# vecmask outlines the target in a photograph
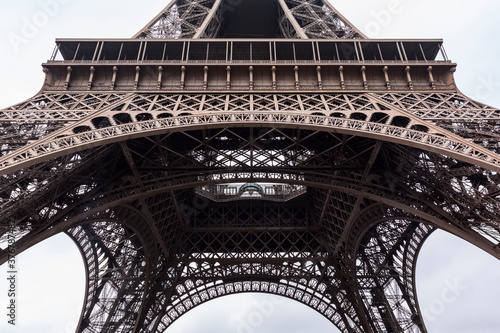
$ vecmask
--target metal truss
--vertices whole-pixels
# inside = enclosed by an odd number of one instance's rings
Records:
[[[99,332],[108,331],[118,327],[121,328],[116,332],[128,332],[134,329],[137,317],[140,311],[148,272],[148,265],[146,264],[143,246],[135,233],[123,227],[122,222],[118,223],[106,222],[102,221],[87,224],[70,229],[68,233],[78,245],[85,260],[87,275],[87,284],[85,304],[79,326],[79,332]],[[102,320],[104,314],[107,320]]]
[[[15,174],[17,187],[1,207],[7,218],[16,217],[19,229],[30,231],[19,240],[20,250],[57,232],[67,230],[81,247],[87,264],[89,286],[80,332],[130,331],[134,325],[140,331],[161,331],[192,307],[219,296],[246,291],[270,292],[303,302],[322,313],[344,332],[379,331],[425,331],[414,291],[415,258],[422,243],[432,230],[439,227],[465,238],[496,256],[500,235],[497,219],[499,190],[496,174],[452,158],[397,144],[310,129],[217,128],[209,130],[195,130],[145,137],[105,146],[100,152],[94,148],[46,162],[36,168],[28,168]],[[302,205],[278,203],[219,203],[207,199],[202,206],[192,204],[201,200],[192,189],[203,184],[250,181],[300,184],[308,188]],[[157,278],[149,277],[144,265],[158,274]],[[54,176],[41,183],[49,169]],[[18,187],[23,183],[34,187],[29,190]],[[442,187],[441,178],[451,187]],[[115,233],[123,239],[106,236]],[[277,277],[286,282],[274,282]],[[160,286],[151,281],[163,281]]]
[[[222,0],[172,0],[170,4],[138,33],[133,38],[214,38],[219,36],[223,18],[225,12],[231,11],[232,6],[237,6],[246,0],[229,2],[225,6]],[[279,7],[278,12],[280,17],[279,22],[282,37],[286,38],[321,39],[319,38],[338,39],[367,38],[326,1],[318,0],[294,1],[278,0]]]
[[[454,63],[436,60],[442,41],[416,41],[368,42],[362,34],[323,0],[279,0],[273,3],[275,34],[296,40],[216,40],[227,27],[227,0],[175,0],[134,37],[144,39],[132,41],[66,41],[57,45],[65,61],[45,63],[46,82],[37,96],[0,112],[0,242],[5,243],[11,220],[15,222],[16,246],[18,253],[62,231],[69,235],[81,250],[87,274],[87,288],[78,332],[163,332],[178,318],[196,306],[222,295],[256,291],[284,296],[306,304],[328,318],[341,332],[427,332],[415,290],[416,257],[428,236],[439,228],[464,239],[500,260],[500,111],[463,96],[453,82]],[[213,38],[210,42],[171,41],[155,43],[146,39]],[[9,258],[5,247],[0,250],[0,265]],[[332,43],[297,39],[337,39]]]
[[[453,103],[460,103],[461,109],[455,109],[454,114],[474,120],[486,113],[494,117],[499,112],[495,109],[469,108],[475,104],[458,95],[432,95],[441,98],[441,102],[427,107],[433,107],[434,111],[413,110],[414,105],[393,105],[385,102],[389,95],[379,97],[366,94],[335,95],[317,94],[308,95],[304,94],[210,94],[185,95],[173,94],[140,94],[138,95],[123,95],[113,103],[64,129],[45,136],[43,140],[18,149],[15,153],[0,159],[0,168],[11,170],[53,156],[58,156],[67,149],[74,150],[114,141],[121,136],[134,137],[143,136],[165,130],[176,131],[201,125],[213,127],[221,123],[248,123],[248,126],[276,126],[297,124],[308,127],[321,128],[325,130],[353,133],[363,136],[376,136],[389,141],[404,142],[417,147],[437,149],[452,156],[459,156],[467,161],[477,161],[483,166],[496,167],[500,162],[497,154],[498,146],[498,136],[493,132],[487,132],[481,137],[478,132],[474,132],[477,143],[472,143],[459,135],[466,130],[462,127],[451,127],[452,132],[444,129],[440,122],[435,122],[437,116],[426,121],[420,113],[443,115],[442,108],[449,107]],[[45,120],[54,116],[51,110],[45,114],[37,111],[30,116],[40,115]],[[446,125],[450,117],[442,119]],[[46,124],[41,134],[46,134]],[[412,98],[419,98],[414,93]],[[74,117],[74,112],[68,112]],[[54,115],[59,118],[60,113]],[[29,102],[28,107],[34,104]]]
[[[329,39],[346,38],[344,39],[363,38],[367,38],[365,36],[332,7],[328,1],[308,0],[285,0],[286,8],[298,23],[306,38],[319,39],[325,38]],[[294,37],[293,34],[289,37]],[[283,29],[284,32],[288,30]],[[289,34],[284,35],[288,37]]]
[[[133,37],[136,38],[183,38],[215,37],[215,33],[218,32],[217,26],[213,27],[213,22],[210,29],[206,29],[208,22],[213,19],[220,26],[219,18],[213,14],[219,7],[221,0],[208,0],[204,1],[196,0],[180,0],[182,1],[173,0],[167,7],[144,28]]]
[[[419,312],[415,289],[415,261],[423,242],[434,229],[428,225],[402,220],[383,222],[367,231],[361,242],[356,271],[360,294],[370,319],[370,323],[374,331],[411,332],[421,332],[425,330],[422,318]],[[370,209],[370,215],[379,210],[391,210],[391,208],[377,206]],[[371,216],[365,216],[366,219],[371,219]],[[397,216],[393,210],[393,215]]]
[[[499,110],[472,100],[463,95],[458,93],[452,94],[425,94],[421,93],[405,94],[385,94],[376,96],[392,104],[396,104],[402,108],[418,117],[456,134],[470,141],[481,145],[497,153],[500,153],[500,138],[499,134],[500,128],[498,122],[500,118],[500,112]]]

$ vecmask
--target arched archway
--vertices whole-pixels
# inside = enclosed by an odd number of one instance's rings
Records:
[[[446,156],[354,135],[341,138],[337,134],[304,128],[299,133],[289,128],[271,128],[267,130],[275,140],[249,139],[256,130],[251,127],[237,128],[207,129],[203,132],[195,130],[166,134],[153,140],[146,138],[137,138],[103,147],[106,156],[87,151],[88,156],[108,167],[81,172],[76,164],[73,168],[88,179],[100,179],[102,187],[91,184],[85,188],[78,184],[74,189],[66,189],[71,196],[78,198],[68,207],[55,206],[52,214],[54,227],[49,230],[70,228],[92,214],[116,215],[116,210],[128,204],[143,215],[155,214],[156,218],[149,219],[151,227],[156,228],[157,240],[147,236],[151,244],[168,245],[169,249],[162,249],[161,254],[169,258],[159,264],[157,271],[163,271],[150,281],[168,281],[170,285],[160,283],[145,292],[148,301],[142,304],[152,304],[152,311],[137,318],[130,311],[124,319],[131,325],[136,322],[152,325],[152,331],[163,330],[186,311],[180,308],[164,326],[156,326],[164,310],[185,293],[177,291],[178,280],[191,277],[179,273],[193,261],[203,264],[207,258],[215,265],[219,259],[228,262],[243,253],[238,269],[247,268],[262,261],[273,260],[295,265],[297,257],[304,262],[317,254],[330,256],[332,268],[338,263],[340,267],[326,277],[336,291],[340,285],[335,274],[341,270],[345,280],[354,281],[351,268],[352,259],[347,256],[352,253],[342,242],[353,245],[359,238],[347,239],[345,232],[357,216],[354,212],[378,202],[404,210],[408,209],[413,214],[431,220],[443,228],[452,227],[444,222],[449,217],[449,208],[440,206],[438,201],[449,196],[434,184],[434,173],[450,165],[461,164]],[[212,200],[212,209],[197,206],[193,196],[200,195],[200,186],[251,181],[256,178],[263,182],[271,182],[273,186],[288,185],[308,187],[307,196],[312,202],[307,211],[297,212],[295,208],[303,206],[301,197],[276,197],[281,204],[275,207],[268,202],[249,215],[250,200],[232,211],[224,207],[225,192],[218,193],[221,199]],[[348,309],[353,309],[352,302],[360,298],[354,286],[349,290],[350,299],[343,297],[337,302]],[[208,270],[202,280],[216,283],[218,279],[229,285],[228,277]],[[269,275],[264,276],[245,271],[240,277],[241,281],[269,281]],[[343,331],[354,331],[363,324],[349,319],[336,320],[351,325]],[[475,180],[478,186],[491,183],[491,175],[479,169],[484,175]],[[175,172],[166,175],[160,167],[164,156]],[[284,155],[297,141],[302,147],[292,155]],[[331,166],[335,172],[311,170],[319,165]],[[295,161],[306,168],[298,172],[288,169]],[[109,311],[100,313],[103,322],[114,320]],[[211,163],[211,169],[197,172],[204,163]],[[391,211],[377,211],[377,218],[382,218]],[[148,176],[140,179],[136,175],[139,171]],[[211,133],[212,141],[206,141],[206,133]],[[178,148],[184,154],[170,154]],[[459,193],[466,203],[467,193]],[[363,300],[373,300],[368,292]],[[403,322],[411,324],[411,314]],[[325,236],[328,242],[321,242],[319,236]],[[304,225],[305,229],[297,230],[296,225]],[[154,211],[146,211],[149,202]],[[427,189],[437,192],[430,197]],[[167,288],[170,294],[161,298]],[[295,276],[282,274],[289,280]],[[264,145],[268,150],[255,149]],[[343,149],[347,145],[352,145],[352,149]],[[181,225],[182,233],[175,231]],[[271,165],[278,171],[268,170]],[[317,224],[320,228],[308,228]],[[350,318],[357,318],[351,312]]]
[[[231,295],[222,297],[212,300],[193,309],[180,318],[169,327],[165,333],[192,333],[207,332],[262,333],[280,332],[301,333],[306,331],[335,333],[340,332],[331,322],[315,311],[300,303],[281,296],[259,293],[245,293],[243,294]]]

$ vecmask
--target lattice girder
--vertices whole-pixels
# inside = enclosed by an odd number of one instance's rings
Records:
[[[137,233],[131,231],[119,223],[107,222],[96,222],[75,227],[68,231],[68,235],[76,242],[81,251],[87,272],[87,284],[85,301],[79,325],[78,332],[131,331],[135,328],[137,320],[141,311],[145,290],[147,286],[149,275],[148,271],[152,253],[148,253]]]
[[[220,37],[222,24],[232,12],[246,0],[231,1],[215,0],[172,0],[166,8],[134,36],[134,38],[211,38]],[[280,14],[280,26],[283,37],[288,38],[367,38],[326,1],[309,0],[304,2],[277,0]]]
[[[138,33],[135,36],[135,38],[186,38],[195,37],[199,31],[202,33],[201,28],[209,15],[213,6],[218,7],[221,1],[207,0],[200,1],[198,0],[173,0],[164,10]],[[207,37],[214,37],[213,35]]]
[[[260,113],[255,109],[244,113],[236,112],[218,113],[193,111],[192,103],[190,112],[185,112],[181,109],[177,109],[177,117],[160,112],[137,113],[135,105],[130,111],[122,109],[119,114],[127,117],[126,123],[120,124],[112,105],[121,105],[120,101],[73,124],[44,137],[42,143],[37,142],[20,149],[16,153],[0,158],[0,168],[10,172],[42,160],[62,155],[67,151],[75,151],[85,148],[131,138],[152,135],[169,131],[184,131],[201,127],[216,127],[221,125],[242,124],[246,126],[292,126],[299,125],[305,128],[314,128],[319,130],[379,138],[384,140],[406,144],[424,149],[435,151],[494,170],[499,170],[500,157],[495,153],[432,124],[388,104],[381,110],[381,104],[371,100],[368,96],[354,96],[349,102],[356,111],[332,112],[329,117],[315,111],[309,114],[287,112],[289,98],[298,98],[293,96],[280,95],[283,105],[277,105],[284,112]],[[141,103],[143,110],[146,104],[148,109],[154,105],[149,98]],[[204,95],[197,95],[196,100],[205,100]],[[200,104],[200,108],[210,107],[210,104]],[[366,112],[360,104],[367,106]],[[134,96],[128,96],[129,101]],[[129,105],[134,105],[134,101]]]
[[[413,332],[427,332],[420,311],[416,294],[415,280],[416,258],[425,239],[435,230],[432,226],[420,223],[412,216],[384,205],[376,204],[367,207],[357,218],[355,223],[362,229],[362,236],[357,243],[358,248],[356,257],[350,263],[350,268],[356,271],[359,292],[374,331]]]
[[[500,144],[499,127],[500,111],[497,109],[472,100],[459,93],[449,94],[425,94],[421,93],[405,94],[394,94],[377,94],[377,97],[392,104],[396,104],[407,111],[424,120],[447,130],[497,153],[497,155],[500,151]]]
[[[494,175],[480,170],[475,173],[483,176],[462,187],[454,179],[462,177],[461,182],[468,182],[461,173],[449,173],[449,184],[453,186],[456,197],[437,200],[437,190],[443,195],[449,191],[432,182],[440,170],[458,162],[447,161],[447,157],[429,153],[423,158],[424,152],[393,144],[384,144],[372,170],[366,175],[364,168],[355,169],[367,164],[376,140],[365,139],[367,152],[351,150],[350,145],[360,147],[359,137],[328,134],[333,140],[337,140],[341,145],[328,143],[323,151],[316,149],[314,155],[305,152],[325,141],[324,132],[303,130],[300,136],[284,129],[273,129],[258,131],[242,128],[213,130],[213,134],[202,134],[212,140],[199,140],[199,132],[194,131],[175,134],[189,139],[178,140],[169,135],[127,141],[128,155],[119,144],[109,145],[108,150],[115,146],[113,160],[107,154],[99,157],[116,166],[106,171],[118,175],[117,179],[105,179],[116,184],[92,188],[99,197],[93,197],[92,191],[86,192],[86,199],[77,201],[79,206],[52,208],[54,217],[47,220],[45,225],[36,228],[46,228],[52,225],[52,233],[69,227],[86,216],[97,214],[104,209],[113,209],[128,202],[135,205],[144,199],[150,209],[154,220],[182,218],[173,224],[182,226],[183,215],[172,201],[168,207],[157,210],[155,204],[165,202],[164,193],[172,193],[214,182],[255,181],[256,175],[263,181],[295,183],[331,191],[331,201],[327,205],[321,224],[312,221],[304,226],[324,227],[330,240],[318,242],[317,237],[299,230],[294,231],[292,222],[290,236],[296,243],[297,255],[290,258],[307,257],[319,245],[329,249],[335,249],[360,238],[363,234],[351,234],[351,241],[342,230],[341,221],[348,220],[355,206],[357,198],[364,198],[372,202],[383,202],[421,217],[428,222],[465,238],[495,255],[494,246],[479,241],[479,233],[498,237],[498,227],[491,218],[498,214],[498,205],[486,198],[499,195]],[[254,247],[253,253],[264,239],[256,230],[252,236],[237,230],[216,230],[211,234],[205,230],[195,228],[205,226],[195,221],[199,219],[206,221],[205,227],[212,225],[204,215],[198,215],[185,230],[195,239],[205,239],[201,241],[176,242],[177,246],[190,244],[198,252],[210,252],[214,240],[224,238],[260,240],[252,245],[247,241],[240,243],[241,251]],[[272,149],[302,151],[302,159],[294,160],[293,155],[281,154],[293,159],[284,161],[269,170],[264,163],[250,159],[252,151],[259,152],[267,139],[275,137],[288,138],[281,144],[277,145],[264,155],[269,159],[273,159]],[[469,215],[476,213],[448,209],[456,202],[464,206],[473,202],[482,215]],[[175,228],[158,226],[156,231],[165,240],[178,238]],[[239,139],[226,147],[228,153],[224,153],[217,146],[217,137]],[[229,152],[239,148],[238,163],[229,171],[225,167],[231,159]],[[329,172],[307,171],[309,166],[326,166],[333,162],[337,164],[335,173],[331,174],[332,166],[325,168]],[[158,167],[170,162],[183,167],[171,169],[172,175],[166,176]],[[483,205],[490,205],[491,216],[486,215],[477,204],[477,196],[484,197]],[[37,239],[29,236],[19,241],[19,249],[24,249]],[[228,252],[237,249],[234,242],[226,242],[223,249]],[[130,172],[131,165],[135,165],[140,175],[134,177],[126,176]],[[75,187],[79,188],[87,178],[75,177]],[[220,164],[214,164],[215,159],[205,157],[218,155],[222,158]],[[95,159],[81,162],[88,167],[96,163]],[[70,170],[76,175],[84,170],[73,166]],[[34,191],[32,200],[46,200]],[[177,195],[178,206],[188,198]],[[276,247],[270,237],[268,242],[269,250]],[[343,165],[334,160],[339,156],[344,156]],[[484,224],[466,222],[472,217]],[[151,314],[140,320],[152,320],[156,316]],[[168,255],[179,251],[172,248],[164,253]],[[297,162],[301,169],[294,169],[291,161]],[[213,170],[204,170],[204,175],[200,177],[200,171],[208,166]],[[154,237],[150,237],[149,244],[158,244]],[[357,230],[354,226],[346,225],[345,230]],[[90,177],[94,182],[106,177]],[[264,215],[264,211],[254,210],[254,214]],[[313,243],[309,246],[303,246],[306,240]],[[475,229],[463,230],[468,224]],[[356,288],[350,287],[349,293],[355,293]],[[134,163],[123,163],[128,157]],[[193,172],[186,173],[186,168],[193,168]],[[233,254],[229,259],[234,260],[239,256]],[[407,164],[401,164],[399,159],[407,160]],[[186,247],[185,254],[194,252]],[[160,320],[169,323],[173,318]],[[15,207],[15,199],[8,202]],[[299,170],[301,175],[291,176]],[[209,260],[209,257],[192,260]],[[195,232],[202,232],[198,238]],[[132,177],[141,181],[131,181]],[[454,227],[460,217],[461,222]],[[34,224],[25,227],[35,228]],[[400,164],[399,169],[392,166]],[[175,141],[179,147],[175,148]]]
[[[305,257],[264,263],[254,262],[250,259],[230,260],[219,259],[215,261],[208,259],[198,261],[192,260],[177,265],[178,276],[173,284],[168,283],[168,289],[164,288],[160,298],[171,298],[162,302],[164,307],[156,318],[146,330],[148,332],[163,331],[181,315],[192,308],[214,298],[235,293],[248,292],[264,292],[288,297],[303,303],[322,313],[338,327],[342,332],[360,332],[359,323],[356,313],[344,291],[339,288],[341,284],[334,276],[335,272],[334,267],[323,263],[328,259],[314,257],[310,258]],[[326,303],[325,299],[329,299],[331,304]],[[326,278],[332,279],[326,282]]]
[[[347,191],[353,195],[360,196],[360,192],[357,188],[356,182],[346,188],[346,181],[350,178],[343,176],[338,177],[336,182],[323,180],[326,178],[335,179],[330,176],[321,176],[317,174],[309,176],[305,174],[306,178],[299,178],[287,176],[285,178],[278,173],[274,173],[269,171],[265,168],[261,170],[256,169],[252,170],[251,168],[260,167],[264,165],[255,164],[256,165],[250,164],[248,171],[245,171],[245,166],[248,162],[244,160],[249,158],[244,155],[245,150],[241,149],[240,154],[241,158],[239,158],[238,165],[235,165],[236,168],[233,173],[217,174],[218,171],[215,169],[201,178],[199,173],[195,172],[189,176],[189,174],[172,177],[168,177],[164,178],[166,186],[175,186],[172,188],[185,188],[189,187],[189,182],[193,183],[202,181],[210,183],[215,181],[229,181],[237,179],[241,181],[249,180],[258,175],[264,180],[269,180],[281,182],[286,182],[291,181],[304,184],[312,181],[313,184],[324,183],[337,184],[334,189],[343,191]],[[498,189],[494,182],[496,176],[493,174],[489,175],[482,170],[482,176],[487,182],[478,182],[481,178],[475,176],[476,180],[472,184],[479,189],[473,192],[469,190],[462,193],[452,190],[456,193],[445,202],[445,206],[440,202],[436,202],[435,205],[442,206],[442,215],[445,216],[455,215],[455,218],[460,218],[464,220],[470,218],[481,221],[481,223],[493,223],[487,221],[494,221],[494,217],[496,213],[497,206],[496,199]],[[380,198],[379,195],[388,199],[394,199],[398,196],[391,193],[395,185],[406,179],[411,175],[415,175],[416,177],[415,182],[416,186],[412,196],[423,202],[430,199],[418,192],[421,192],[423,188],[422,177],[425,173],[420,174],[410,170],[405,170],[405,168],[412,168],[419,163],[423,164],[421,170],[427,170],[424,172],[429,173],[429,169],[434,172],[432,165],[436,165],[436,163],[423,159],[422,161],[415,161],[415,163],[410,166],[408,163],[404,164],[397,160],[392,162],[400,165],[392,179],[386,179],[389,188],[386,190],[374,188],[361,195],[363,197],[368,197],[372,195],[375,198]],[[133,188],[138,186],[150,190],[150,194],[158,193],[159,195],[163,190],[163,186],[158,175],[153,174],[149,176],[149,180],[143,182],[139,185],[119,186],[115,191],[113,195],[122,196],[127,196],[127,191],[132,191]],[[60,211],[67,207],[61,207],[57,208],[57,205],[50,208],[43,208],[43,197],[35,200],[41,200],[42,205],[31,205],[34,207],[40,207],[43,212],[47,213],[52,210],[51,215],[55,214],[53,210]],[[426,185],[430,189],[431,188],[434,190],[428,190],[429,196],[436,195],[438,187],[437,188],[434,180],[432,182]],[[476,209],[466,213],[469,214],[476,214],[470,216],[466,215],[462,215],[466,212],[457,211],[458,207],[460,206],[465,207],[477,207]],[[17,200],[8,200],[4,206],[4,211],[9,212],[9,206],[14,207]],[[471,199],[478,196],[484,197],[481,202],[483,206],[476,204],[476,200],[472,199],[475,205],[471,206]],[[317,158],[322,156],[322,154],[308,156],[315,156],[310,158],[310,163],[314,163],[315,167],[316,167],[322,164],[316,164]],[[286,166],[286,163],[281,163],[276,165],[278,167],[286,167],[286,172],[293,174],[295,171],[291,168]],[[139,198],[144,195],[136,190],[133,190],[136,195],[130,197],[130,201],[134,198]],[[194,161],[191,157],[186,160],[188,164],[184,163],[180,165],[184,168]],[[475,212],[481,209],[481,207],[489,207],[479,215]],[[450,161],[442,160],[443,167],[450,165]],[[423,155],[414,154],[412,158],[415,159],[421,159]],[[50,189],[44,187],[40,189],[51,195]],[[447,190],[444,189],[439,191],[441,194],[440,196],[446,195]],[[450,179],[450,185],[455,185],[458,180]],[[431,174],[426,177],[430,180],[435,179],[435,175]],[[39,192],[35,191],[33,197],[29,199],[38,198]],[[302,168],[307,169],[307,162],[299,165]],[[229,163],[230,159],[218,165],[223,168],[225,163]],[[272,159],[274,155],[262,155],[268,158]],[[242,148],[240,141],[235,147]],[[444,169],[444,173],[441,175],[448,173],[448,169]],[[85,180],[85,178],[75,178],[75,180]],[[406,153],[404,153],[400,156],[407,158]],[[383,175],[384,178],[389,177],[388,173]],[[189,148],[196,150],[197,146]],[[183,157],[175,159],[182,161]],[[470,188],[470,185],[465,185],[465,188]],[[326,163],[327,160],[325,160],[319,163]],[[493,215],[484,215],[489,212]],[[286,148],[281,145],[280,149]],[[362,186],[369,186],[368,183]],[[285,154],[282,158],[287,158]],[[462,183],[467,178],[463,178]],[[94,191],[100,191],[100,189],[96,189]],[[455,206],[454,206],[456,202],[459,206]],[[438,155],[429,155],[433,157]],[[358,144],[356,141],[352,143]],[[366,148],[370,148],[369,144]],[[225,156],[228,158],[229,154]],[[198,169],[200,166],[198,162]],[[491,177],[490,181],[487,180]],[[99,179],[98,177],[93,180]],[[407,199],[410,200],[411,196]],[[183,156],[189,156],[184,154]],[[324,187],[324,185],[319,186]],[[460,187],[455,188],[460,189]]]
[[[59,232],[66,232],[80,247],[87,272],[87,290],[78,332],[162,332],[189,309],[217,297],[243,292],[265,292],[292,298],[320,312],[343,332],[426,332],[415,291],[415,266],[419,251],[429,234],[439,228],[460,237],[500,259],[500,111],[460,94],[453,77],[456,67],[447,57],[440,40],[369,40],[325,0],[174,0],[132,39],[95,40],[59,39],[52,58],[43,65],[46,78],[40,94],[0,112],[0,241],[8,236],[8,221],[16,221],[16,248],[18,253]],[[300,190],[271,201],[273,195],[285,188]],[[1,249],[0,264],[8,260],[7,250]],[[275,189],[268,196],[262,195],[264,186]]]

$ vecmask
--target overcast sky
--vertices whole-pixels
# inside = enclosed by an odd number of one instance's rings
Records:
[[[500,107],[500,67],[497,62],[500,54],[500,19],[500,3],[496,0],[458,1],[440,0],[332,0],[333,5],[356,26],[372,38],[443,38],[448,56],[459,65],[456,78],[462,91],[468,95],[493,106]],[[3,2],[0,13],[0,107],[15,104],[37,93],[44,79],[40,64],[49,58],[54,47],[54,39],[59,37],[102,38],[129,38],[139,30],[167,4],[167,0],[120,1],[98,0],[25,0]],[[417,291],[429,332],[450,333],[494,333],[500,330],[500,286],[500,262],[461,240],[441,232],[436,232],[424,246],[417,265]],[[27,333],[39,332],[60,333],[72,332],[78,320],[82,304],[84,288],[84,273],[80,253],[66,236],[58,235],[18,256],[19,278],[19,325],[14,328],[6,324],[6,310],[0,310],[0,332]],[[168,329],[166,333],[235,333],[255,333],[288,332],[292,333],[337,332],[335,328],[319,314],[299,303],[265,295],[247,294],[222,298],[198,307],[182,317]],[[0,308],[4,309],[7,301],[6,268],[0,266]],[[269,311],[262,312],[263,304],[269,305]]]

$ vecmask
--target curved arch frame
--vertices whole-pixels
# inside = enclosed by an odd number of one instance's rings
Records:
[[[183,315],[198,306],[215,299],[226,296],[244,293],[264,293],[288,298],[298,302],[316,311],[330,321],[341,331],[346,332],[355,332],[350,328],[340,325],[343,323],[340,315],[332,306],[321,299],[319,295],[303,290],[299,290],[299,286],[301,286],[306,289],[308,285],[302,285],[293,286],[280,282],[279,283],[253,279],[248,281],[233,282],[214,284],[208,283],[204,286],[198,286],[195,294],[189,295],[193,299],[201,300],[195,304],[189,301],[179,304],[173,306],[173,308],[178,307],[178,309],[167,310],[165,316],[161,318],[160,328],[159,332],[163,332],[168,327]],[[181,308],[183,312],[177,310]]]
[[[120,258],[110,252],[114,241],[103,239],[100,235],[99,238],[100,245],[96,243],[97,231],[96,224],[102,224],[101,227],[115,225],[112,230],[114,235],[116,234],[116,224],[125,230],[129,230],[139,241],[141,245],[140,249],[145,252],[142,254],[144,262],[150,262],[144,265],[146,268],[142,279],[136,277],[132,283],[143,284],[142,293],[138,299],[137,287],[129,290],[134,292],[132,300],[128,299],[129,307],[134,307],[133,303],[136,303],[135,307],[138,311],[137,318],[138,319],[143,310],[144,304],[149,286],[149,281],[152,254],[143,237],[144,235],[133,225],[124,219],[112,218],[104,216],[102,217],[87,218],[64,232],[74,241],[82,256],[86,272],[86,283],[85,298],[78,326],[80,332],[86,332],[85,328],[91,324],[92,316],[94,313],[95,302],[102,293],[106,293],[106,288],[110,290],[111,284],[102,281],[114,281],[114,288],[118,289],[124,287],[128,280],[132,281],[129,277],[124,277],[120,278],[120,274],[126,274],[123,269],[117,261]],[[105,323],[101,323],[105,329],[113,315],[111,310]],[[130,329],[135,329],[137,326],[137,319],[133,323],[129,320],[128,324]],[[136,210],[131,207],[120,207],[127,208],[129,214],[139,214]],[[108,262],[107,266],[114,267],[111,269],[103,270],[103,260]],[[118,305],[119,298],[117,295],[114,306]],[[130,270],[133,270],[133,264],[130,264]],[[123,255],[132,255],[129,253],[123,253]],[[125,237],[121,242],[126,240],[129,237]],[[135,255],[139,255],[137,248]],[[109,245],[105,242],[109,241]]]
[[[362,198],[367,198],[374,201],[385,203],[394,207],[406,210],[441,228],[458,235],[472,243],[471,238],[467,239],[467,234],[457,229],[452,229],[451,226],[441,219],[447,215],[445,211],[440,212],[440,217],[436,216],[437,210],[432,210],[429,206],[430,211],[421,211],[417,208],[408,206],[392,197],[390,191],[384,191],[384,187],[378,187],[373,184],[363,183],[352,183],[352,179],[338,179],[338,183],[335,183],[335,178],[330,177],[328,184],[317,177],[312,180],[305,181],[288,177],[280,179],[272,178],[270,173],[263,178],[277,182],[283,182],[309,186],[313,186],[331,190],[344,192]],[[220,174],[213,174],[200,181],[199,177],[194,174],[188,175],[183,175],[177,179],[172,178],[164,179],[155,179],[153,183],[144,183],[140,185],[145,187],[141,189],[136,185],[131,185],[127,188],[121,188],[105,194],[114,194],[116,199],[122,197],[116,201],[108,202],[104,205],[88,212],[75,218],[86,218],[88,214],[97,213],[105,209],[126,203],[145,195],[144,190],[150,195],[198,186],[200,185],[214,183],[222,179],[225,181],[246,180],[250,181],[250,177],[244,175],[244,170],[241,176],[236,175],[236,173],[228,178]],[[133,188],[138,189],[137,194],[131,196],[127,195],[125,200],[119,193]],[[58,229],[63,230],[69,225],[64,223],[55,227],[54,231]],[[483,250],[488,248],[484,243],[482,245]],[[490,247],[487,251],[491,254],[493,250]],[[352,186],[345,186],[350,182]],[[76,219],[70,219],[73,223]],[[283,174],[283,169],[279,173]]]
[[[401,197],[395,197],[391,190],[368,183],[354,183],[348,179],[338,177],[336,183],[334,178],[325,178],[316,176],[313,181],[299,180],[293,177],[273,178],[274,173],[263,174],[259,181],[266,181],[278,183],[285,183],[316,187],[348,194],[378,202],[400,209],[419,217],[443,230],[450,232],[479,247],[500,260],[500,251],[495,244],[483,237],[479,240],[463,230],[448,223],[454,220],[452,216],[437,207],[428,206],[423,201],[419,207],[408,205],[399,201]],[[201,179],[197,173],[192,174],[188,177],[184,177],[159,179],[137,185],[133,185],[116,189],[105,193],[104,197],[119,198],[115,201],[103,201],[100,205],[89,210],[54,226],[51,230],[56,233],[64,231],[77,221],[109,208],[128,203],[143,197],[168,192],[216,183],[221,181],[228,182],[245,182],[254,180],[247,171],[240,174],[234,173],[227,175],[214,173],[210,179],[205,178]],[[38,236],[36,238],[18,247],[19,251],[23,251],[40,240]],[[419,201],[419,197],[408,197],[414,204]],[[350,187],[345,186],[350,183]]]
[[[67,130],[49,135],[44,143],[36,144],[23,148],[16,152],[15,156],[6,156],[0,159],[0,169],[2,174],[12,172],[48,159],[106,144],[159,134],[209,128],[234,127],[267,127],[294,128],[298,126],[303,129],[308,129],[352,135],[405,145],[442,154],[495,171],[500,172],[500,156],[490,151],[451,134],[447,137],[431,133],[418,131],[396,126],[359,120],[285,112],[268,113],[256,112],[247,112],[243,113],[206,113],[199,115],[179,116],[118,125],[75,134]]]
[[[373,216],[377,214],[377,210],[395,210],[395,208],[376,203],[368,207],[358,215],[356,222],[365,228],[359,230],[359,234],[350,238],[358,240],[353,245],[356,257],[348,263],[350,270],[356,274],[358,287],[371,283],[393,284],[391,290],[395,294],[389,294],[388,288],[376,288],[377,294],[359,291],[360,301],[365,304],[365,308],[372,324],[382,328],[395,322],[407,326],[403,327],[391,327],[394,331],[402,330],[406,332],[427,332],[416,293],[416,260],[423,245],[429,236],[436,230],[434,226],[418,217],[406,214],[398,215],[397,210],[390,216],[374,220]],[[388,238],[382,243],[375,244],[382,248],[389,244],[385,250],[370,254],[368,250],[363,248],[368,246],[368,236],[378,240],[376,229],[380,227],[384,229],[386,225],[392,227],[397,236],[391,235],[398,240],[393,245]],[[384,322],[384,308],[386,314],[399,312],[399,318],[395,321]],[[406,303],[406,307],[399,305],[395,306],[393,298],[399,298],[399,303]],[[380,252],[386,255],[383,262],[378,262],[380,258]],[[366,271],[366,267],[374,269],[371,273]],[[388,270],[395,272],[387,276]],[[392,233],[381,233],[386,236]],[[381,266],[373,266],[376,262]]]

